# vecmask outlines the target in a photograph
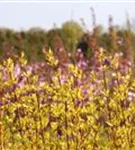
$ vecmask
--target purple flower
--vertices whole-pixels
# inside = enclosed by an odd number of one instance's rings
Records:
[[[20,65],[18,64],[15,65],[14,74],[15,79],[16,78],[20,75],[21,71]]]

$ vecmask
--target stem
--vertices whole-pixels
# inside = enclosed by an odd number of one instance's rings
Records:
[[[17,116],[19,125],[19,129],[20,135],[22,140],[21,141],[23,146],[26,148],[26,146],[23,140],[24,138],[23,137],[23,133],[21,127],[21,123],[19,111],[19,107],[17,107]]]
[[[65,100],[65,125],[66,135],[67,149],[69,150],[70,148],[69,140],[68,135],[68,125],[67,114],[68,110],[67,103]]]
[[[49,115],[49,121],[48,125],[50,133],[49,131],[49,138],[50,150],[52,150],[51,141],[52,143],[52,134],[51,121],[51,101],[50,99],[49,108],[49,113],[48,111]]]
[[[38,119],[34,118],[36,129],[36,145],[38,148],[38,133],[37,124],[37,120]]]
[[[4,149],[3,136],[3,131],[2,120],[3,112],[1,106],[0,109],[0,150],[3,150]]]
[[[38,115],[38,119],[40,123],[40,128],[42,131],[43,127],[42,120],[40,114],[40,101],[38,93],[36,91],[37,103],[37,107]],[[45,141],[44,134],[41,130],[41,134],[43,145],[43,149],[45,150]]]
[[[3,112],[2,107],[0,105],[0,150],[3,150],[4,149],[3,136],[3,128],[2,124]],[[0,95],[1,97],[3,92],[4,94],[4,89],[3,88],[0,92]],[[1,100],[1,104],[3,103],[2,98]]]

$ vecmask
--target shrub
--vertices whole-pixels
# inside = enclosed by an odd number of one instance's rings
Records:
[[[23,52],[18,60],[14,60],[9,58],[0,65],[0,84],[1,82],[0,91],[0,148],[5,150],[12,149],[42,149],[46,150],[50,149],[67,150],[71,149],[88,150],[86,149],[94,150],[99,149],[104,150],[113,149],[128,150],[135,148],[134,136],[135,134],[135,107],[134,102],[135,96],[134,92],[135,84],[134,72],[132,69],[132,65],[127,60],[125,65],[123,62],[122,55],[118,53],[111,56],[105,53],[105,50],[99,48],[99,52],[96,58],[97,64],[89,69],[87,65],[85,68],[69,62],[64,67],[59,65],[59,60],[56,59],[51,50],[45,52],[46,63],[42,64],[36,64],[28,65]]]

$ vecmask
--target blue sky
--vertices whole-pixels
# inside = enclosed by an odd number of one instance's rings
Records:
[[[0,27],[7,27],[12,28],[17,30],[24,29],[28,29],[32,27],[39,27],[47,29],[49,29],[54,26],[53,25],[55,22],[59,28],[60,27],[62,23],[66,21],[71,19],[71,18],[80,22],[80,18],[84,18],[88,28],[92,26],[92,20],[91,16],[90,7],[93,7],[95,10],[97,22],[105,26],[106,28],[108,25],[108,16],[111,15],[114,17],[114,23],[120,25],[124,25],[124,24],[126,17],[126,13],[127,11],[131,20],[135,17],[135,3],[125,3],[121,2],[117,3],[102,3],[104,2],[86,3],[81,2],[79,3],[72,3],[70,2],[66,3],[62,3],[54,2],[52,3],[0,3]]]

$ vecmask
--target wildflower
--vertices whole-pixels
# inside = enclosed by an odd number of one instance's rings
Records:
[[[128,101],[131,102],[132,101],[132,97],[128,97]]]
[[[19,65],[20,64],[16,64],[14,71],[14,77],[16,78],[20,75],[21,71],[21,69]]]
[[[60,82],[61,84],[65,83],[66,79],[67,78],[63,75],[61,75],[60,78]]]
[[[80,53],[82,52],[81,49],[77,49],[77,52]]]
[[[133,96],[135,94],[132,92],[128,92],[128,96]]]
[[[116,77],[116,73],[112,73],[112,77]]]
[[[99,52],[101,55],[104,51],[104,48],[102,47],[100,47]]]
[[[121,51],[119,54],[122,58],[123,54]]]
[[[115,57],[119,57],[120,56],[119,53],[115,53]]]
[[[71,57],[71,53],[68,53],[68,56]]]

